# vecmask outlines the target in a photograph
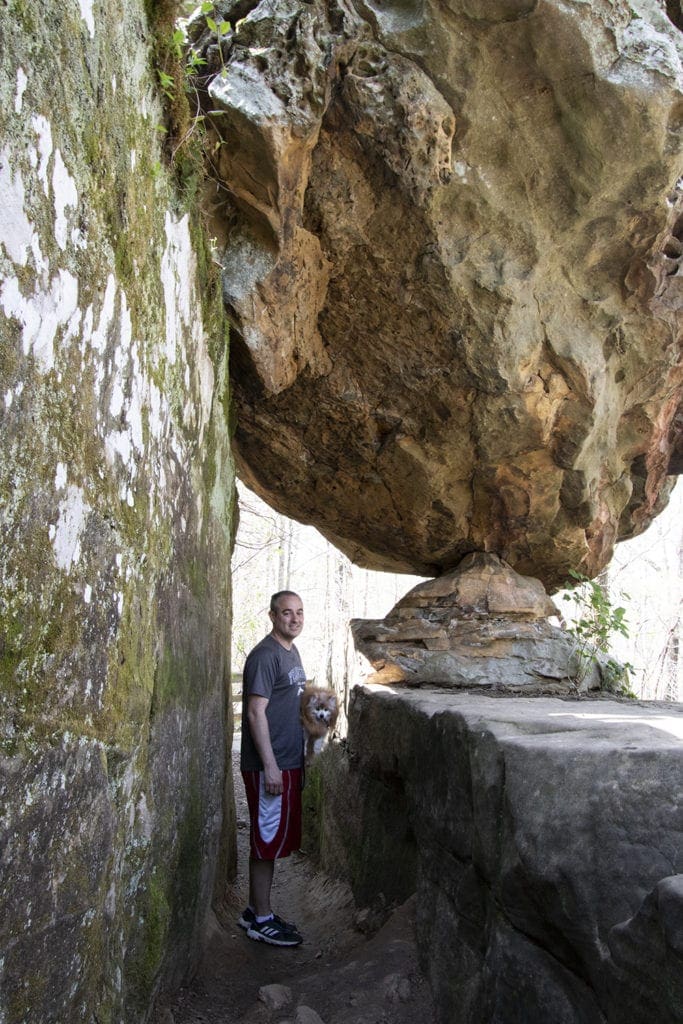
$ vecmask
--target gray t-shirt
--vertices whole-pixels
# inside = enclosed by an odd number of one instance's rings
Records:
[[[242,740],[241,747],[241,770],[263,770],[263,764],[251,736],[247,715],[248,697],[254,695],[269,698],[266,713],[273,751],[278,766],[281,770],[301,767],[303,760],[303,730],[300,720],[300,696],[305,686],[305,674],[298,651],[294,644],[289,651],[269,633],[248,655],[243,672]]]

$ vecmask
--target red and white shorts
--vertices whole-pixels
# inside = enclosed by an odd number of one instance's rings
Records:
[[[264,772],[256,771],[242,771],[250,817],[250,851],[253,859],[272,860],[288,856],[291,852],[299,849],[301,842],[302,800],[301,802],[302,769],[282,770],[283,782],[283,794],[272,795],[265,792]]]

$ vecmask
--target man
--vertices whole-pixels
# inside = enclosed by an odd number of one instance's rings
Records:
[[[295,926],[284,921],[272,912],[271,895],[275,859],[286,856],[299,848],[301,840],[301,801],[303,750],[303,731],[300,720],[299,704],[306,677],[294,641],[303,628],[303,608],[301,598],[293,591],[280,591],[271,597],[269,615],[273,630],[248,654],[243,673],[243,702],[241,764],[250,816],[249,905],[238,921],[250,938],[279,946],[298,946],[303,940]]]

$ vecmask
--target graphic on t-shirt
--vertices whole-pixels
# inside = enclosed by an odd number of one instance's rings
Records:
[[[299,695],[302,693],[305,686],[306,679],[304,670],[299,667],[293,667],[288,673],[290,685],[297,685]]]

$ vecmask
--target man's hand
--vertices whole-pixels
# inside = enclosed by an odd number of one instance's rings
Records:
[[[269,768],[264,766],[264,783],[266,792],[272,795],[282,794],[283,790],[283,779],[281,770],[275,765]]]
[[[253,695],[248,698],[247,715],[251,734],[264,767],[264,783],[266,792],[271,795],[281,794],[283,790],[282,772],[277,765],[272,749],[266,712],[269,701],[264,697]]]

